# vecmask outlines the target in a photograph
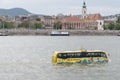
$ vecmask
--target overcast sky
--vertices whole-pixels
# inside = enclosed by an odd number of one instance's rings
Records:
[[[87,12],[88,14],[92,13],[90,14],[95,13],[101,13],[99,14],[104,15],[119,14],[120,12],[120,0],[5,0],[0,0],[0,8],[8,9],[13,8],[23,8],[33,13],[38,14],[54,15],[57,15],[58,13],[62,13],[66,15],[67,13],[67,15],[71,13],[71,14],[76,15],[81,14],[81,11],[83,3],[85,1],[87,6]]]

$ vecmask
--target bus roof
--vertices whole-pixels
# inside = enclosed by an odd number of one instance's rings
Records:
[[[56,54],[61,53],[68,53],[81,52],[105,52],[101,50],[79,50],[77,51],[55,51]],[[107,54],[106,51],[105,53]]]

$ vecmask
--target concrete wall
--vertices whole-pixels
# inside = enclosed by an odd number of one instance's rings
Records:
[[[53,29],[49,30],[50,29],[44,30],[45,29],[39,30],[32,30],[24,29],[20,29],[14,30],[16,29],[12,29],[10,30],[0,30],[0,33],[5,33],[9,35],[34,35],[49,36],[51,32],[52,31],[65,31],[69,32],[71,36],[117,36],[118,35],[120,31],[118,30],[110,30],[112,31],[108,30],[52,30]]]

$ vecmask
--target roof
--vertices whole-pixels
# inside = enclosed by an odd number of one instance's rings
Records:
[[[99,50],[80,50],[76,51],[58,51],[55,53],[68,53],[81,52],[103,52],[105,51]],[[105,53],[105,54],[106,54],[107,53]]]
[[[66,22],[72,22],[81,21],[79,17],[75,16],[68,16],[70,17],[65,17],[63,20]]]
[[[102,18],[102,16],[98,13],[96,14],[91,14],[87,16],[89,17],[86,17],[90,20],[101,20]]]

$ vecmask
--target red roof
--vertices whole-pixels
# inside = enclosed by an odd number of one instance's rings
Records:
[[[90,20],[101,20],[102,18],[102,17],[99,13],[97,14],[92,14],[88,15],[87,19],[88,18]]]
[[[78,22],[82,20],[78,17],[76,16],[71,16],[63,18],[63,21],[66,22]]]

